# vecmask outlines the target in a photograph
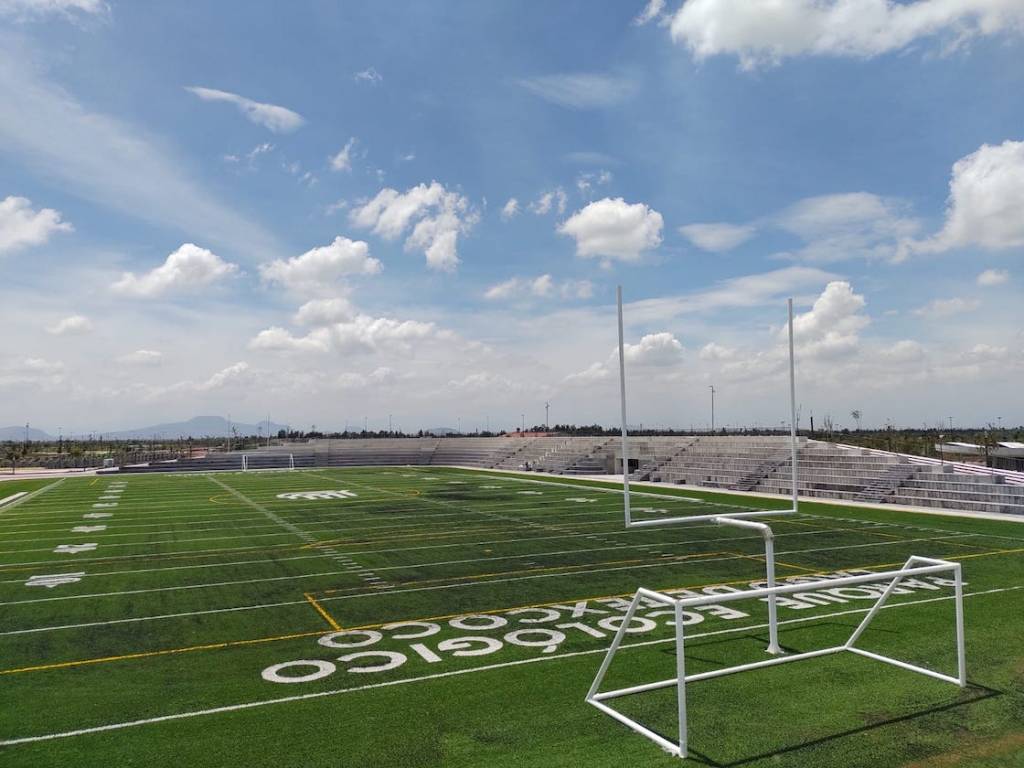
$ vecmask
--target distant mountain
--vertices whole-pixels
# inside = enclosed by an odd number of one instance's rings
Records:
[[[0,427],[0,441],[24,441],[26,438],[26,430],[23,426],[16,426]],[[28,433],[28,439],[31,441],[47,441],[54,440],[54,437],[38,429],[33,428],[29,428]]]
[[[267,423],[249,424],[228,420],[219,416],[199,416],[186,421],[160,424],[128,430],[103,433],[105,438],[114,439],[148,439],[154,436],[164,439],[212,437],[225,437],[232,434],[232,427],[239,436],[266,435]],[[276,435],[279,430],[286,429],[286,425],[278,424],[271,421],[269,426],[272,435]]]

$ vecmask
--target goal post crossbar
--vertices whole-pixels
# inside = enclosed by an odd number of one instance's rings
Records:
[[[840,653],[846,651],[962,687],[967,686],[964,632],[962,568],[961,563],[912,555],[900,569],[838,578],[746,590],[734,593],[677,597],[641,587],[635,593],[586,697],[588,703],[680,758],[687,757],[686,684],[780,664]],[[685,674],[685,635],[683,609],[736,601],[776,597],[793,593],[879,582],[889,579],[889,583],[844,644],[802,653],[774,656],[769,659],[689,675]],[[859,648],[855,644],[902,581],[906,578],[952,572],[954,585],[957,674],[953,676]],[[669,679],[601,692],[600,687],[642,599],[670,606],[675,616],[676,675]],[[671,740],[612,708],[607,701],[620,697],[675,686],[677,690],[678,738]]]

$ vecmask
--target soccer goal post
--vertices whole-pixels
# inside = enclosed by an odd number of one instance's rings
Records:
[[[848,652],[962,687],[967,685],[964,632],[962,571],[960,563],[912,555],[900,569],[832,579],[747,590],[725,594],[701,595],[680,598],[644,588],[638,589],[625,614],[586,697],[588,703],[680,758],[688,755],[687,685],[699,681],[807,659]],[[846,641],[840,645],[692,674],[686,675],[684,610],[691,608],[742,600],[770,598],[780,595],[882,582],[887,580],[888,584]],[[950,675],[856,647],[857,642],[904,578],[952,572],[954,586],[957,675]],[[674,611],[675,675],[669,679],[601,692],[601,685],[642,600],[668,606]],[[678,730],[675,738],[669,739],[610,706],[614,699],[675,686]]]

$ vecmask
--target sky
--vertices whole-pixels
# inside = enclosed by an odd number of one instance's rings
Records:
[[[443,0],[427,3],[290,2],[144,3],[109,0],[0,0],[0,425],[29,423],[52,433],[114,430],[213,414],[325,429],[458,427],[467,431],[542,424],[547,401],[552,423],[618,423],[615,287],[623,286],[630,424],[707,428],[714,386],[717,426],[779,426],[788,420],[786,299],[794,298],[799,421],[851,426],[857,409],[865,426],[1024,424],[1024,4],[1017,0],[628,0],[616,3]]]

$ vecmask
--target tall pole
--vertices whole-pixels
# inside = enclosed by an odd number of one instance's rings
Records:
[[[798,495],[797,440],[795,374],[793,315],[793,298],[788,298],[788,324],[789,358],[790,387],[791,401],[791,450],[793,510],[798,511]]]
[[[711,397],[711,432],[714,433],[715,429],[715,389],[713,385],[709,386]]]
[[[621,429],[623,474],[625,525],[628,527],[631,522],[629,475],[629,460],[627,426],[625,376],[622,290],[621,284],[616,290],[618,323],[618,339],[620,386]]]
[[[546,401],[545,404],[545,431],[549,431],[550,427],[549,414],[550,402]]]

